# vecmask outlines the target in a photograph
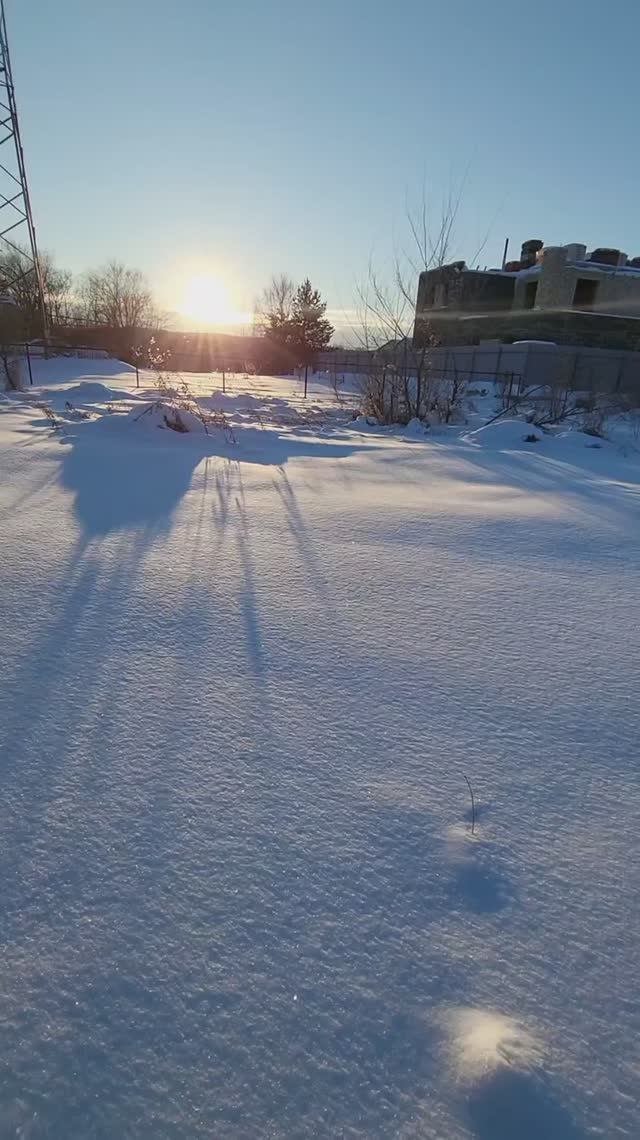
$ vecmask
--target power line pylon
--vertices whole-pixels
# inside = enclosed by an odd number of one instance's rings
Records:
[[[0,252],[8,247],[20,255],[22,261],[27,263],[23,270],[17,270],[13,279],[3,281],[3,288],[10,294],[13,286],[30,274],[34,275],[43,336],[46,342],[48,331],[43,277],[38,254],[36,234],[30,200],[15,97],[7,35],[4,0],[0,0]]]

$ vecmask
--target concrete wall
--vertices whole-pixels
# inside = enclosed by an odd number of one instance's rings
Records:
[[[480,312],[510,309],[513,302],[515,277],[498,273],[491,273],[464,268],[462,262],[422,272],[419,277],[417,313],[422,314],[433,310],[440,311],[444,308],[460,312]]]
[[[575,270],[567,265],[568,253],[565,247],[546,247],[542,252],[541,271],[539,276],[535,307],[543,309],[567,309],[572,307],[577,277]]]
[[[546,385],[565,387],[582,392],[625,393],[640,402],[640,353],[605,349],[588,349],[578,346],[488,344],[476,346],[441,347],[433,351],[431,362],[433,374],[451,378],[455,370],[474,386],[500,378],[504,380],[513,377],[514,386],[531,387]]]
[[[584,247],[549,247],[542,249],[539,265],[521,276],[468,270],[462,262],[420,273],[414,334],[419,343],[427,339],[429,328],[441,327],[441,323],[465,314],[493,330],[483,335],[504,339],[549,338],[564,343],[583,343],[590,346],[623,348],[640,346],[640,330],[617,319],[640,317],[640,274],[623,267],[615,268],[579,260],[568,260],[584,253]],[[576,287],[581,280],[594,282],[598,288],[593,302],[576,300]],[[501,322],[501,314],[513,313],[513,332]],[[536,284],[535,305],[531,307],[529,289]],[[586,319],[576,322],[567,316],[572,310]],[[590,320],[591,314],[598,314],[601,319],[596,322]],[[478,338],[478,330],[468,334],[472,340]],[[454,334],[457,339],[463,334],[459,328]],[[614,319],[608,325],[605,320],[608,316]]]
[[[563,386],[581,392],[618,392],[628,394],[640,404],[640,351],[586,348],[582,345],[528,344],[505,344],[494,342],[475,345],[461,345],[439,346],[429,352],[432,373],[450,379],[456,372],[473,386],[481,386],[498,378],[507,381],[512,378],[515,389],[520,385],[530,387],[541,385]],[[366,373],[372,362],[369,353],[344,352],[321,354],[320,367],[335,366],[337,372]]]
[[[444,345],[478,344],[483,341],[494,340],[506,343],[521,340],[539,340],[574,346],[579,343],[586,347],[640,351],[640,320],[629,317],[616,317],[605,314],[575,311],[571,309],[554,311],[528,310],[465,317],[444,313],[433,312],[426,321],[416,321],[415,338],[418,344],[424,343],[429,335],[434,335]]]
[[[596,301],[594,309],[598,311],[611,311],[622,314],[640,316],[640,275],[626,273],[622,272],[601,275]],[[577,276],[588,276],[581,269]]]
[[[514,312],[533,307],[527,304],[527,292],[529,284],[538,282],[538,276],[530,275],[518,276],[515,280],[513,306]]]
[[[329,371],[359,373],[366,373],[371,364],[373,352],[359,349],[337,349],[332,351],[319,352],[316,356],[314,362],[316,371]]]
[[[528,275],[516,279],[514,293],[514,310],[526,308],[526,289],[530,282],[537,281],[535,309],[568,309],[574,306],[576,284],[581,279],[597,282],[597,295],[590,311],[607,314],[640,316],[640,275],[623,269],[617,271],[604,269],[596,263],[571,263],[568,259],[569,252],[566,247],[548,247],[543,249],[538,276]]]

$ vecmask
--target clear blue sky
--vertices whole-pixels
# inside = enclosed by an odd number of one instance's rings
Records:
[[[515,253],[524,238],[616,246],[640,255],[640,189],[639,102],[636,51],[640,36],[640,6],[636,0],[447,0],[327,1],[321,4],[274,0],[6,0],[13,67],[39,240],[61,263],[77,271],[115,256],[146,271],[164,306],[172,307],[187,269],[215,269],[227,280],[238,306],[248,306],[273,271],[310,276],[335,309],[352,305],[354,280],[364,277],[371,252],[383,260],[401,242],[406,194],[418,197],[424,179],[436,204],[449,184],[469,170],[458,232],[458,255],[470,256],[489,226],[492,232],[481,262],[498,263],[506,234]]]

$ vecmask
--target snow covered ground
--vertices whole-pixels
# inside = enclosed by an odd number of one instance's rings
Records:
[[[131,414],[150,394],[130,392],[132,374],[105,361],[43,362],[36,393],[0,401],[0,753],[2,757],[0,1137],[110,1138],[565,1140],[638,1136],[640,1080],[638,965],[640,458],[634,449],[572,433],[526,444],[526,425],[504,423],[435,435],[371,429],[344,409],[300,413],[284,387],[278,406],[221,399],[232,430],[203,436],[145,429]],[[49,405],[64,424],[54,433],[36,400]],[[473,836],[466,776],[474,788],[478,816]],[[111,415],[78,419],[110,404]]]
[[[99,381],[116,390],[128,390],[136,385],[136,367],[111,359],[82,359],[62,356],[45,361],[37,358],[32,358],[32,370],[35,388],[49,390],[88,381]],[[254,375],[243,373],[225,373],[224,382],[222,372],[210,373],[190,373],[184,374],[193,390],[199,394],[210,394],[212,387],[221,392],[224,385],[228,393],[238,395],[251,394],[262,397],[281,397],[295,403],[304,396],[304,374],[287,377]],[[336,401],[330,373],[308,373],[308,397],[321,402]],[[338,387],[348,401],[358,389],[358,378],[339,378]],[[144,392],[155,385],[157,373],[141,368],[139,372],[140,391]],[[28,386],[28,374],[23,364],[22,381]]]

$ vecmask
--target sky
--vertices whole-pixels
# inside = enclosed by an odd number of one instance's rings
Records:
[[[365,279],[372,262],[384,276],[395,254],[409,247],[405,209],[426,194],[435,220],[450,189],[462,193],[454,253],[469,260],[484,241],[480,264],[499,265],[506,236],[513,256],[526,238],[620,247],[631,255],[640,254],[638,95],[634,52],[640,35],[638,0],[481,0],[386,0],[327,0],[322,5],[280,0],[109,0],[5,0],[15,85],[39,243],[76,273],[115,257],[145,271],[163,309],[178,310],[197,273],[220,277],[234,309],[248,312],[271,274],[285,271],[298,281],[307,275],[322,292],[338,327],[352,320],[357,283]]]

